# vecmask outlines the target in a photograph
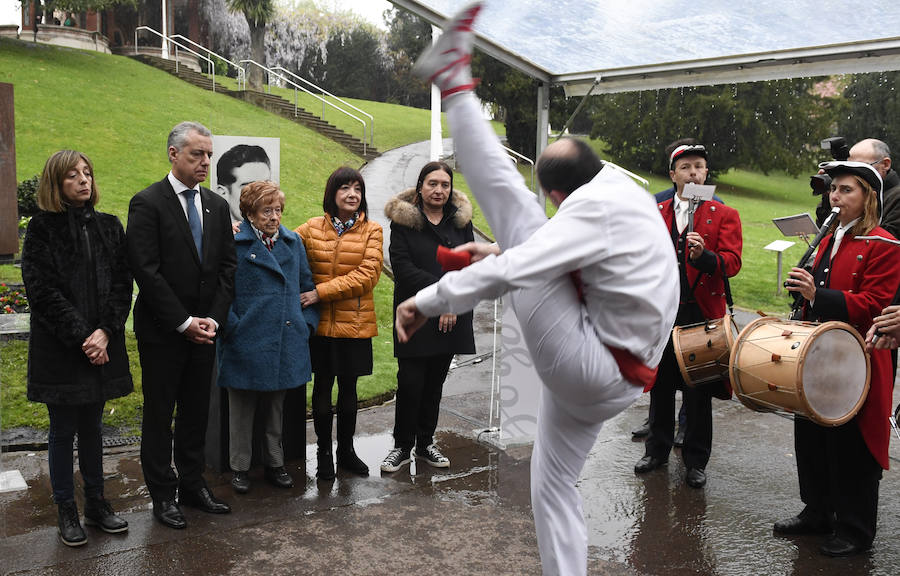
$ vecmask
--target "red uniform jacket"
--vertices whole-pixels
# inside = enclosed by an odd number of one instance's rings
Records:
[[[726,314],[726,302],[724,278],[735,276],[741,268],[742,234],[741,222],[737,211],[714,200],[701,202],[694,215],[694,230],[704,238],[705,250],[714,254],[704,254],[700,259],[716,257],[715,267],[710,273],[704,272],[690,261],[687,249],[684,255],[684,265],[690,285],[695,286],[694,296],[704,316],[708,319],[718,319]],[[674,218],[673,198],[658,205],[667,228],[671,230]]]
[[[826,287],[818,287],[813,310],[805,310],[806,314],[847,322],[864,336],[872,324],[872,319],[890,304],[900,284],[900,248],[881,242],[855,239],[845,235],[831,263],[831,271]],[[893,386],[893,374],[890,353],[886,350],[874,350],[871,355],[871,374],[870,389],[862,408],[855,418],[870,451],[884,470],[889,468],[888,448],[890,437],[889,419]],[[888,232],[878,226],[869,234],[893,238]],[[818,265],[825,252],[824,248],[817,254],[814,267]],[[821,246],[827,247],[831,239],[831,234],[823,239]]]
[[[727,307],[724,278],[735,276],[741,268],[742,230],[738,211],[715,200],[701,202],[694,215],[694,230],[704,238],[705,251],[696,264],[690,261],[688,251],[685,249],[683,266],[690,286],[694,286],[694,297],[705,318],[709,320],[721,318],[725,315]],[[657,205],[668,230],[672,229],[674,218],[674,197]],[[718,397],[727,398],[731,396],[730,383],[725,386],[724,394]],[[653,387],[647,386],[645,392]]]

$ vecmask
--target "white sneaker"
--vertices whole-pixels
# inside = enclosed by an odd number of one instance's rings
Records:
[[[481,2],[474,2],[466,7],[444,25],[444,31],[435,44],[428,48],[417,60],[413,68],[414,74],[437,85],[441,91],[441,98],[445,99],[457,93],[474,90],[475,84],[471,75],[471,58],[474,36],[472,25],[482,7]]]
[[[416,457],[423,459],[430,465],[437,468],[450,468],[450,460],[439,451],[435,444],[430,444],[425,449],[421,454],[417,449]]]
[[[383,461],[380,467],[381,471],[390,473],[398,471],[402,466],[411,462],[411,458],[410,451],[399,448],[393,448]]]

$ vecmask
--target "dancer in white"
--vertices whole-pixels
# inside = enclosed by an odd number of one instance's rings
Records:
[[[502,253],[485,255],[484,249],[470,247],[479,261],[460,271],[450,273],[398,306],[396,320],[399,339],[407,338],[430,317],[446,313],[465,313],[483,299],[494,298],[508,292],[538,373],[543,381],[536,438],[531,463],[532,505],[544,574],[585,574],[587,570],[587,533],[576,481],[604,422],[631,404],[653,378],[670,333],[678,306],[678,277],[674,249],[652,198],[621,172],[603,164],[584,142],[568,138],[551,144],[538,161],[538,175],[543,189],[560,210],[550,221],[505,154],[474,99],[469,64],[472,42],[471,25],[481,6],[474,3],[449,23],[437,44],[420,58],[415,71],[440,86],[460,166],[497,238]]]

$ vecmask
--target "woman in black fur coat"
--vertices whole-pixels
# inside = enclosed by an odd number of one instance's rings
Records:
[[[431,319],[406,343],[399,342],[394,331],[394,351],[398,364],[398,385],[395,410],[394,447],[381,464],[381,470],[388,473],[396,471],[411,461],[414,446],[416,457],[434,467],[445,468],[450,467],[450,460],[440,452],[433,439],[437,423],[443,385],[454,354],[471,354],[475,352],[472,317],[470,312],[462,315],[445,314]],[[436,258],[437,247],[453,248],[473,241],[472,206],[465,194],[453,189],[453,171],[445,162],[428,162],[420,172],[416,186],[394,196],[385,206],[385,214],[391,221],[390,261],[394,276],[394,308],[421,289],[438,281],[445,274]]]
[[[80,152],[65,149],[48,158],[38,188],[39,213],[33,217],[27,229],[22,254],[22,273],[31,310],[27,395],[29,400],[46,404],[50,418],[49,461],[53,497],[59,508],[59,535],[64,544],[76,547],[87,542],[74,499],[73,464],[73,439],[78,434],[78,453],[85,493],[84,522],[109,533],[125,532],[129,524],[114,513],[103,494],[102,445],[102,416],[105,400],[128,395],[133,388],[123,330],[131,305],[132,277],[128,267],[122,226],[115,216],[93,210],[99,199],[90,160]]]

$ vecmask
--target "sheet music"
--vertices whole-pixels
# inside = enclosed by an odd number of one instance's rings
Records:
[[[699,200],[710,200],[713,198],[716,186],[712,185],[699,185],[689,182],[684,186],[681,198],[687,200],[695,198]]]
[[[806,235],[815,236],[819,230],[812,218],[808,213],[804,213],[796,215],[772,219],[772,221],[785,236],[801,236]]]

